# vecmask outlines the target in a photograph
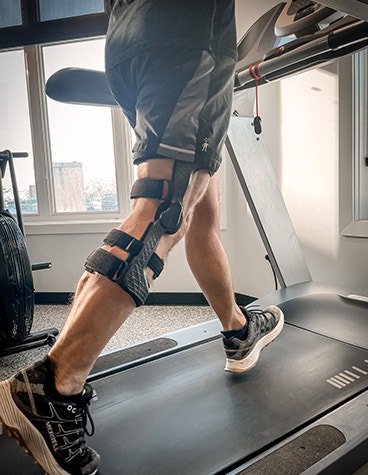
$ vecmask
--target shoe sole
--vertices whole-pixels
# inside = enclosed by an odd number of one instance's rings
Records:
[[[13,400],[11,393],[11,388],[9,379],[0,383],[0,422],[4,428],[8,431],[9,435],[17,440],[18,444],[23,447],[28,455],[32,456],[36,464],[49,475],[71,475],[59,466],[54,458],[45,441],[41,434],[17,407]],[[89,475],[96,475],[98,470],[96,470]]]
[[[258,361],[260,356],[261,351],[273,341],[281,332],[283,328],[284,322],[284,316],[282,310],[275,306],[269,306],[264,310],[279,314],[279,320],[277,324],[274,329],[258,341],[250,353],[242,360],[228,359],[226,361],[225,371],[229,372],[238,373],[242,373],[247,372],[254,368]]]

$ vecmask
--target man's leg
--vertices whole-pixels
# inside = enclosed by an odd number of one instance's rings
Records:
[[[54,475],[93,475],[97,473],[100,457],[94,450],[87,446],[84,437],[88,430],[86,426],[88,418],[88,406],[93,396],[92,388],[85,381],[91,368],[107,342],[127,318],[136,305],[132,297],[114,282],[97,273],[85,273],[80,280],[71,312],[59,338],[47,357],[13,376],[9,379],[0,383],[0,422],[31,453],[38,464],[48,473]],[[165,258],[173,246],[183,235],[188,226],[196,203],[201,199],[207,188],[210,178],[208,172],[200,171],[194,174],[184,197],[183,208],[183,225],[175,235],[163,235],[158,245],[157,253],[161,258]],[[139,239],[149,224],[155,220],[156,211],[162,201],[149,198],[137,198],[133,211],[126,221],[119,228]],[[157,159],[138,165],[138,177],[171,179],[173,160]],[[126,259],[125,251],[117,247],[105,246],[105,250],[113,254],[120,259]],[[152,281],[152,275],[147,271],[148,282]]]
[[[76,394],[80,392],[93,365],[101,352],[109,340],[125,321],[136,306],[132,298],[117,284],[98,274],[85,273],[79,283],[71,312],[63,329],[56,343],[48,355],[55,366],[55,384],[58,392],[65,395]],[[184,234],[193,213],[196,204],[202,197],[206,190],[210,178],[207,172],[202,171],[194,174],[184,199],[183,224],[180,230],[174,235],[163,235],[158,246],[156,252],[162,259],[166,258],[170,250],[180,239]],[[125,222],[117,228],[139,239],[152,220],[161,201],[148,198],[140,198],[135,201],[134,210]],[[171,179],[173,161],[155,159],[138,166],[138,178],[145,177]],[[126,252],[116,247],[111,248],[104,246],[106,250],[112,253],[117,257],[124,260],[127,256]],[[152,281],[152,276],[147,272],[149,280]]]
[[[195,277],[208,301],[215,311],[223,326],[223,342],[226,355],[226,371],[240,373],[248,371],[253,368],[258,361],[261,350],[274,340],[282,330],[284,318],[280,309],[275,306],[268,307],[264,310],[251,311],[237,305],[235,301],[231,272],[227,257],[220,238],[220,208],[218,179],[215,174],[211,179],[203,198],[195,208],[190,226],[186,233],[186,250],[188,262]]]
[[[191,224],[185,236],[185,243],[187,259],[193,274],[207,299],[219,318],[225,331],[243,328],[247,320],[235,301],[231,271],[226,253],[223,247],[220,236],[220,207],[219,184],[218,175],[211,177],[210,183],[202,200],[196,207]]]

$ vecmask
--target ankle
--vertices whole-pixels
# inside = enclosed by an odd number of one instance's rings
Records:
[[[235,312],[233,314],[232,318],[225,322],[223,321],[222,323],[223,327],[223,331],[228,332],[226,331],[241,330],[247,323],[247,321],[245,316],[239,307],[237,307]]]
[[[83,392],[84,385],[78,384],[69,384],[64,382],[60,383],[56,379],[54,383],[57,394],[63,397],[71,397],[79,395]]]
[[[70,371],[62,371],[62,370],[53,359],[49,356],[48,358],[51,370],[53,375],[51,387],[51,390],[55,391],[55,394],[64,397],[74,396],[82,393],[84,387],[85,381],[81,381],[79,378],[72,376]]]

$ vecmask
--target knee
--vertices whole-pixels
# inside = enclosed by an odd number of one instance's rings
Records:
[[[153,158],[139,164],[137,168],[137,175],[138,179],[144,178],[157,179],[171,180],[172,177],[175,160],[166,158]]]

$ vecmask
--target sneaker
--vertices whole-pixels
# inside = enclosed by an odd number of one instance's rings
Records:
[[[50,395],[55,393],[53,386],[53,369],[50,361],[47,357],[24,370],[7,380],[0,382],[0,422],[27,452],[48,475],[93,475],[97,473],[100,456],[92,449],[86,446],[84,435],[92,435],[94,429],[88,408],[90,401],[94,396],[91,385],[86,384],[82,394],[74,397],[56,398]],[[91,432],[87,431],[87,419],[91,422]]]
[[[225,371],[240,373],[250,371],[257,363],[262,349],[264,348],[276,338],[282,330],[284,322],[284,317],[282,312],[277,306],[269,306],[263,311],[259,310],[253,311],[241,308],[247,319],[248,325],[248,330],[246,340],[241,340],[235,337],[223,338],[223,342],[227,359],[226,364]]]

